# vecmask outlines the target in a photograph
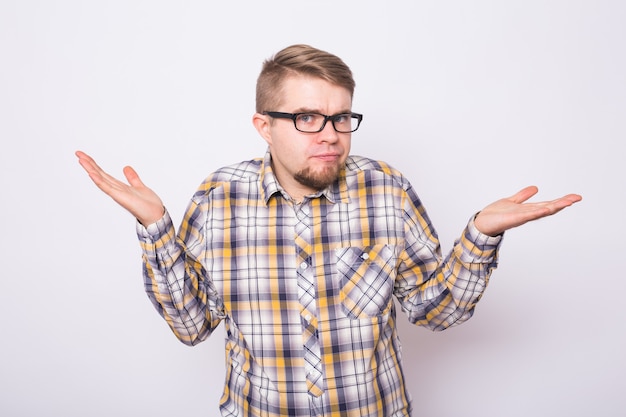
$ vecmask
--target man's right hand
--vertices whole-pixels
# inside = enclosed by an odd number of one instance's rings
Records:
[[[123,172],[129,184],[126,184],[113,177],[100,168],[94,160],[88,155],[81,151],[76,151],[76,155],[80,164],[85,170],[96,186],[129,212],[136,217],[139,222],[145,226],[152,224],[162,217],[165,209],[161,200],[156,193],[149,188],[145,186],[134,169],[129,166],[124,167]]]

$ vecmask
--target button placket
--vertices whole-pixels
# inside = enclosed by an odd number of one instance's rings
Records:
[[[314,272],[311,263],[310,253],[311,247],[311,236],[309,210],[308,203],[296,207],[296,216],[295,235],[296,249],[300,262],[297,272],[298,295],[301,306],[301,318],[306,376],[309,392],[314,396],[320,396],[323,392],[323,382],[321,356],[317,325],[316,310],[316,292]]]

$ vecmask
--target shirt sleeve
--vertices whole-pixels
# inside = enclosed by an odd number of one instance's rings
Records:
[[[476,305],[486,289],[491,273],[497,267],[498,251],[503,235],[493,237],[482,234],[474,225],[474,215],[469,221],[460,238],[455,241],[452,249],[446,257],[442,257],[440,244],[436,233],[419,199],[409,190],[405,205],[405,245],[400,257],[394,292],[410,322],[437,331],[465,322],[472,316]]]
[[[193,200],[186,213],[177,237],[170,215],[167,211],[161,219],[146,227],[137,222],[136,230],[142,250],[144,284],[147,295],[159,313],[166,321],[178,339],[185,344],[194,345],[206,339],[218,325],[224,316],[223,303],[200,261],[204,249],[202,228],[205,227],[205,213]]]

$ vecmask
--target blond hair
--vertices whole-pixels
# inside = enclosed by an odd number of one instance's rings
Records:
[[[355,84],[351,70],[339,57],[329,53],[304,44],[296,44],[283,49],[270,58],[264,61],[261,72],[257,80],[256,91],[256,111],[260,113],[275,110],[280,104],[283,81],[290,76],[297,75],[303,75],[319,78],[341,87],[347,89],[352,97],[354,92]]]

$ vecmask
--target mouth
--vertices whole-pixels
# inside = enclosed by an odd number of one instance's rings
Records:
[[[333,162],[337,161],[340,157],[340,155],[336,153],[326,153],[322,154],[318,154],[313,156],[313,158],[324,162]]]

